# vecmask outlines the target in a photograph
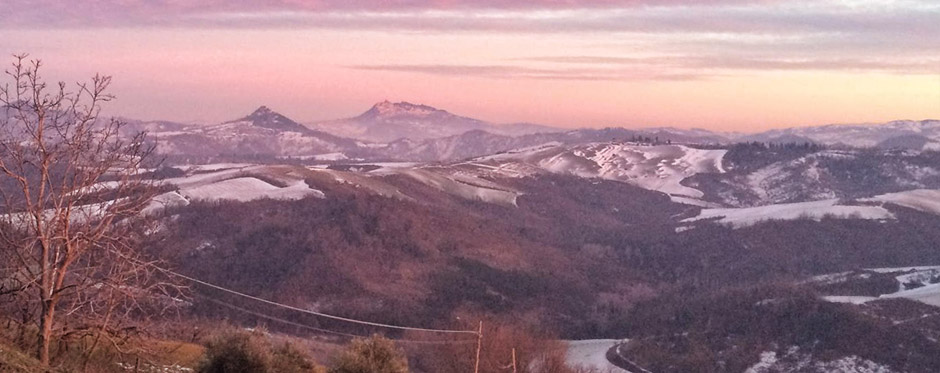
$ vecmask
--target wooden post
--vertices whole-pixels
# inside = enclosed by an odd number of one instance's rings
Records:
[[[478,337],[478,344],[476,354],[476,361],[475,366],[474,373],[479,373],[480,361],[481,351],[482,347],[483,331],[483,323],[481,320],[479,324]]]
[[[516,353],[516,348],[512,348],[512,363],[513,373],[517,373]]]

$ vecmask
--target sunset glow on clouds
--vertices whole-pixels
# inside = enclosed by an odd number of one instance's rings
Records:
[[[117,101],[109,108],[117,114],[141,118],[213,122],[237,117],[264,103],[300,121],[351,116],[384,99],[420,102],[496,122],[528,121],[564,126],[676,126],[748,131],[788,125],[940,118],[940,2],[924,0],[822,1],[510,1],[506,0],[376,1],[192,1],[174,0],[46,1],[6,0],[0,2],[0,53],[28,52],[44,60],[55,79],[77,80],[99,71],[114,76]]]

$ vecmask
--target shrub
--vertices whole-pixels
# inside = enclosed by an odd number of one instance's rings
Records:
[[[262,332],[252,331],[254,332],[237,332],[225,334],[209,342],[207,346],[206,357],[196,371],[203,373],[281,373],[318,372],[317,366],[308,360],[304,353],[289,343],[285,343],[279,347],[274,348]]]
[[[271,365],[272,357],[267,345],[260,333],[254,332],[238,332],[221,336],[208,343],[206,353],[206,358],[197,370],[202,373],[212,373],[265,372]]]
[[[407,360],[403,354],[394,344],[391,340],[375,334],[372,338],[364,339],[354,339],[347,347],[334,361],[333,366],[329,369],[329,373],[405,373],[409,372]]]
[[[286,342],[273,350],[272,372],[285,373],[326,373],[326,369],[309,361],[304,353],[292,344]]]

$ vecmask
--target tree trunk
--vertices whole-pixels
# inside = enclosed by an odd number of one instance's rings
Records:
[[[50,357],[49,353],[51,344],[54,319],[55,305],[52,299],[42,301],[42,313],[40,316],[40,321],[37,348],[38,349],[37,354],[42,366],[48,367],[50,362]]]

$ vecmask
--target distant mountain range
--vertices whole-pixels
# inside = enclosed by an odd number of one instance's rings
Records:
[[[375,105],[357,117],[308,124],[311,128],[341,136],[376,142],[390,142],[404,138],[415,140],[423,140],[458,135],[470,131],[481,130],[496,134],[514,136],[526,134],[563,131],[563,129],[535,124],[495,124],[476,119],[456,115],[447,111],[424,105],[401,102],[393,103],[386,100]]]
[[[756,134],[739,136],[734,139],[741,141],[785,142],[809,141],[821,144],[838,146],[896,148],[918,150],[940,150],[940,120],[924,120],[920,121],[906,120],[900,120],[881,124],[827,125],[823,126],[780,129],[772,130]]]
[[[887,149],[940,150],[940,120],[896,121],[883,124],[841,125],[779,129],[753,134],[715,132],[703,129],[654,128],[638,129],[614,128],[569,130],[534,124],[497,124],[458,115],[425,105],[385,101],[376,104],[362,114],[352,118],[312,123],[304,125],[264,106],[241,118],[214,125],[190,125],[164,121],[128,121],[127,132],[148,131],[158,147],[159,152],[168,155],[204,157],[227,156],[256,157],[263,156],[312,158],[326,160],[454,161],[549,143],[572,144],[613,141],[637,141],[658,143],[725,144],[738,142],[801,143],[809,142],[839,147],[878,147]]]
[[[204,126],[162,122],[137,122],[131,121],[125,130],[129,132],[143,130],[148,131],[151,139],[156,142],[158,152],[166,155],[204,157],[213,157],[222,155],[269,156],[310,155],[356,150],[358,146],[355,140],[341,137],[308,128],[262,105],[248,116],[219,124]]]

